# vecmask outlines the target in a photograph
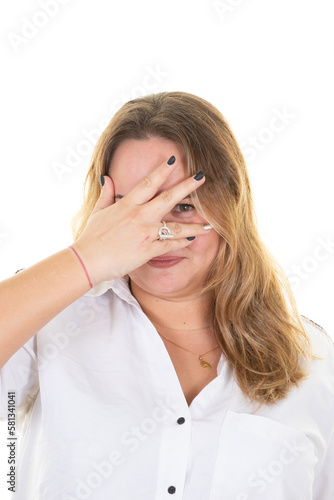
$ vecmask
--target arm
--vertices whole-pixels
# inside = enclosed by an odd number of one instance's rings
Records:
[[[40,329],[65,308],[89,290],[90,286],[80,263],[71,249],[67,248],[22,271],[10,278],[0,282],[0,369],[13,354],[21,347]]]
[[[118,202],[114,203],[114,186],[111,178],[107,176],[101,194],[82,234],[72,245],[84,263],[93,285],[121,277],[136,269],[151,259],[170,251],[186,247],[192,242],[185,239],[190,236],[207,234],[207,230],[200,224],[168,223],[175,239],[158,241],[157,237],[161,224],[162,217],[187,195],[204,183],[205,177],[198,181],[193,176],[170,188],[167,197],[164,192],[154,198],[157,191],[177,165],[177,161],[174,165],[162,164]],[[0,369],[10,357],[55,316],[90,289],[89,283],[80,262],[71,249],[67,248],[0,283]]]

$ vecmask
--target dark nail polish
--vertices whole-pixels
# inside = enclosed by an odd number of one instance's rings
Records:
[[[205,175],[203,171],[198,172],[194,177],[194,180],[198,181],[201,180],[204,176]]]
[[[174,164],[175,160],[176,160],[175,156],[171,156],[167,162],[167,165],[171,165]]]
[[[187,237],[186,239],[189,241],[191,241],[195,239],[195,236],[191,237]]]
[[[104,186],[105,180],[103,175],[101,173],[100,177],[100,181],[102,188]]]

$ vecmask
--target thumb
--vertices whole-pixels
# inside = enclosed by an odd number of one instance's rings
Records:
[[[106,208],[114,203],[114,197],[115,193],[113,181],[109,176],[106,175],[102,176],[101,174],[101,186],[102,184],[100,196],[96,203],[96,204],[92,212],[94,214],[103,209]]]

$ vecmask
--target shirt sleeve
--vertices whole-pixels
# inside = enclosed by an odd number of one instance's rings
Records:
[[[320,327],[322,331],[321,335],[322,339],[323,350],[319,355],[325,357],[324,374],[323,379],[327,388],[326,391],[326,404],[322,412],[323,442],[325,450],[323,456],[317,465],[313,489],[313,496],[314,500],[330,500],[334,499],[334,412],[334,345],[332,337],[328,334]]]
[[[334,434],[333,434],[329,443],[327,450],[326,456],[321,469],[318,474],[317,478],[314,485],[314,500],[330,500],[334,499],[334,477],[333,473],[334,467]],[[334,418],[332,416],[328,418]]]
[[[0,371],[0,420],[7,420],[8,412],[8,392],[15,392],[15,409],[17,410],[21,404],[36,386],[38,379],[37,361],[36,334],[14,354],[7,362]]]

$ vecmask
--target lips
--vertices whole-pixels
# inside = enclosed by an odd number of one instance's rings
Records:
[[[171,267],[178,264],[179,263],[184,259],[184,257],[172,256],[164,256],[166,257],[161,256],[163,257],[158,257],[151,260],[147,262],[147,264],[153,267],[160,268],[164,268]]]
[[[174,260],[183,258],[184,257],[176,256],[162,256],[155,258],[151,259],[151,261],[165,261],[172,260],[170,261]]]

